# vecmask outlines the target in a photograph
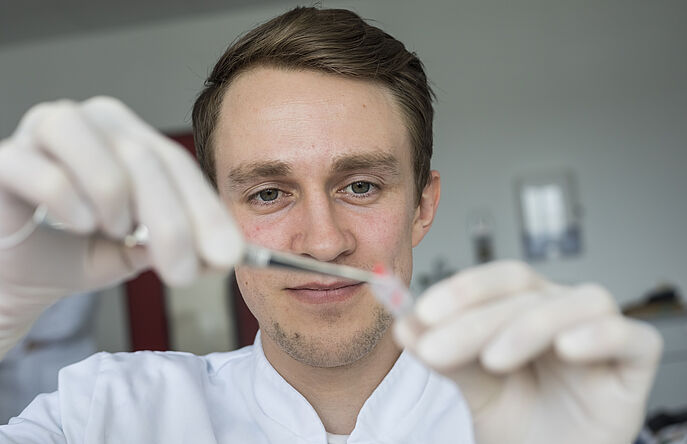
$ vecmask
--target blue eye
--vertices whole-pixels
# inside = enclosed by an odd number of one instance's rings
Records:
[[[279,190],[277,189],[264,189],[257,193],[256,195],[261,201],[268,202],[276,200],[279,195]]]

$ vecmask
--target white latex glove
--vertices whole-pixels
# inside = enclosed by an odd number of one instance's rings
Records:
[[[168,285],[181,285],[189,283],[207,269],[228,270],[237,260],[241,250],[242,240],[230,215],[184,148],[155,131],[118,100],[106,97],[97,97],[81,103],[63,101],[38,105],[26,113],[13,136],[0,142],[0,244],[26,225],[38,204],[46,204],[50,217],[71,227],[69,233],[40,226],[26,239],[16,246],[0,248],[0,357],[26,332],[35,318],[49,305],[62,296],[111,286],[152,267]],[[145,224],[149,230],[148,245],[127,248],[120,241],[139,224]]]
[[[418,302],[412,314],[395,325],[396,340],[430,366],[453,379],[460,387],[472,411],[477,442],[481,444],[568,444],[630,444],[636,436],[644,419],[645,405],[662,349],[662,340],[656,330],[646,324],[621,316],[612,296],[598,284],[567,287],[555,285],[536,275],[527,265],[516,262],[496,262],[464,271],[430,288]]]

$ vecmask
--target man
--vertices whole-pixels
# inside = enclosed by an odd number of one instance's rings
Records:
[[[325,261],[369,269],[382,262],[408,284],[412,268],[412,250],[429,230],[440,198],[440,175],[429,168],[432,144],[432,95],[420,61],[397,41],[349,11],[297,8],[251,31],[230,47],[216,65],[193,109],[194,133],[201,167],[220,195],[218,200],[188,157],[113,99],[97,98],[78,104],[67,102],[40,105],[27,113],[15,134],[0,147],[0,313],[0,351],[20,336],[40,309],[70,291],[104,287],[153,266],[169,285],[184,284],[206,270],[226,271],[239,261],[243,240]],[[505,262],[467,270],[435,286],[422,296],[412,314],[392,325],[391,317],[375,300],[368,285],[315,275],[235,267],[239,285],[262,330],[253,347],[201,357],[180,353],[99,354],[61,372],[59,392],[39,397],[0,433],[9,442],[143,442],[464,443],[628,443],[637,431],[662,345],[655,330],[620,316],[611,296],[599,286],[562,287],[546,281],[521,263]],[[38,203],[71,228],[70,234],[28,224]],[[138,223],[148,226],[151,239],[146,247],[127,247],[120,241]]]

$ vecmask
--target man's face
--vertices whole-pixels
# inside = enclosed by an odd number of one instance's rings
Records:
[[[368,269],[383,263],[408,284],[411,278],[412,262],[411,250],[425,232],[417,229],[418,210],[416,205],[410,140],[399,108],[388,90],[371,82],[354,80],[316,72],[287,70],[259,67],[240,75],[228,89],[224,98],[214,140],[218,189],[221,197],[229,207],[248,242],[329,262]],[[328,367],[348,364],[366,355],[385,333],[392,320],[372,296],[369,286],[324,276],[272,269],[236,268],[236,277],[245,301],[258,320],[264,335],[290,356],[309,365]]]

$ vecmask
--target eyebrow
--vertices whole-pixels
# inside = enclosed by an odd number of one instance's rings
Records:
[[[332,171],[338,173],[345,173],[360,170],[375,170],[389,176],[400,176],[400,163],[396,157],[388,153],[382,152],[372,152],[370,153],[362,153],[342,156],[335,158]]]
[[[292,169],[286,162],[280,161],[265,161],[261,162],[253,162],[241,165],[232,169],[228,175],[230,189],[234,190],[246,184],[259,178],[284,176],[288,176]]]
[[[363,170],[375,170],[382,174],[392,177],[400,176],[400,162],[396,157],[388,153],[380,152],[373,152],[339,156],[335,158],[331,170],[335,173],[346,173]],[[292,168],[288,163],[281,161],[259,161],[240,165],[232,169],[228,175],[230,189],[235,190],[249,183],[262,178],[279,177],[285,177],[292,173]]]

